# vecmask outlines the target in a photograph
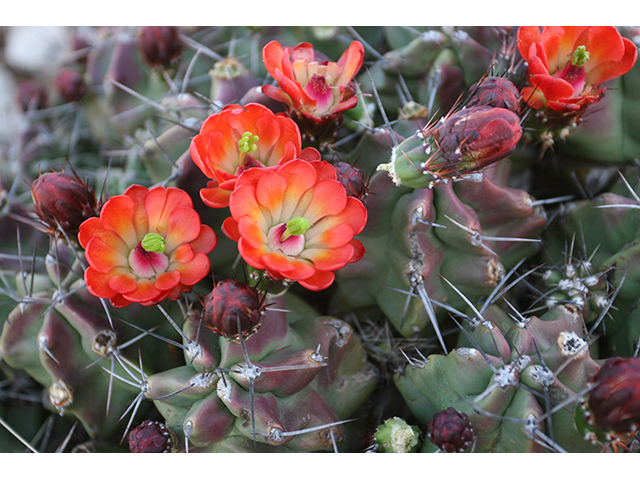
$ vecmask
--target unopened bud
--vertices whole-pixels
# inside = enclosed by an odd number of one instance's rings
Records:
[[[92,189],[76,176],[69,175],[63,172],[48,172],[39,176],[32,184],[32,194],[35,212],[41,221],[51,234],[61,229],[70,237],[76,237],[81,223],[91,217],[98,215],[97,201]]]
[[[59,71],[54,81],[54,87],[62,99],[68,102],[78,102],[84,97],[87,92],[87,86],[81,74],[75,70],[66,68]]]
[[[204,302],[203,325],[219,335],[232,340],[239,339],[240,333],[246,338],[256,332],[262,319],[263,309],[263,302],[257,289],[237,280],[227,280],[218,282],[211,292],[205,297]],[[238,321],[240,325],[240,332],[238,330]]]
[[[378,166],[378,170],[387,170],[396,185],[404,185],[414,188],[429,187],[437,183],[460,177],[467,174],[477,172],[513,153],[522,135],[519,116],[508,109],[482,106],[474,106],[457,111],[442,119],[437,125],[429,127],[408,138],[393,149],[391,163]]]
[[[170,67],[173,62],[180,56],[184,49],[184,46],[180,38],[180,31],[178,27],[172,26],[145,26],[140,28],[139,33],[139,47],[143,57],[147,63],[153,67]]]

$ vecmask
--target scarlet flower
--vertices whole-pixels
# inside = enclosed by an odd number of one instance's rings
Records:
[[[239,252],[246,262],[257,269],[265,270],[272,279],[297,281],[306,288],[317,291],[327,288],[333,283],[335,276],[333,272],[349,263],[358,261],[364,253],[363,245],[353,237],[362,231],[367,219],[367,210],[359,199],[347,195],[345,188],[336,179],[335,169],[328,162],[295,159],[282,165],[265,169],[251,169],[241,175],[231,196],[229,205],[232,216],[226,219],[222,227],[228,237],[238,242]]]
[[[211,181],[200,193],[203,202],[210,207],[223,208],[227,206],[238,176],[247,168],[272,166],[296,158],[302,157],[308,160],[317,160],[321,157],[314,148],[301,148],[301,137],[299,129],[293,120],[282,114],[275,114],[265,106],[255,103],[250,103],[243,107],[235,104],[226,106],[220,113],[211,116],[205,120],[198,135],[193,138],[190,147],[190,156],[194,162]]]
[[[90,218],[81,225],[78,237],[80,243],[85,249],[85,255],[89,265],[85,272],[85,281],[90,292],[99,298],[108,298],[114,307],[123,307],[135,302],[149,307],[169,298],[177,300],[183,292],[187,292],[209,272],[210,264],[207,254],[216,246],[217,236],[211,228],[200,223],[200,219],[187,193],[177,188],[156,187],[150,190],[143,186],[133,185],[126,190],[124,194],[112,197],[104,204],[99,217]]]
[[[263,48],[263,61],[269,73],[277,82],[280,88],[270,85],[262,86],[263,93],[273,99],[283,102],[312,120],[318,121],[325,116],[353,108],[358,101],[351,83],[364,62],[364,48],[360,42],[354,40],[337,62],[317,60],[312,44],[304,42],[291,49],[282,47],[277,41],[272,41]]]
[[[538,109],[545,106],[559,112],[578,111],[590,104],[599,101],[604,90],[599,86],[606,81],[623,75],[633,67],[637,58],[637,49],[631,41],[622,37],[615,27],[607,26],[554,26],[541,28],[533,26],[523,26],[518,31],[518,48],[524,60],[528,63],[529,86],[522,90],[523,99],[532,107]]]

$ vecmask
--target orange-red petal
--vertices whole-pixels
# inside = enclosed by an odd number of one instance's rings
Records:
[[[107,273],[115,267],[127,265],[128,259],[120,252],[114,249],[103,241],[100,237],[95,237],[90,240],[86,248],[85,253],[88,263],[101,273]]]

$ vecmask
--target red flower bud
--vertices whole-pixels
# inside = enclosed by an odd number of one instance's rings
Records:
[[[504,108],[498,108],[482,106],[475,106],[460,110],[446,117],[438,126],[427,132],[433,139],[437,148],[437,153],[446,159],[447,163],[442,166],[442,170],[434,172],[437,176],[456,176],[480,170],[495,162],[505,158],[513,153],[522,135],[522,129],[520,125],[520,118],[513,112]]]
[[[180,39],[180,31],[178,27],[172,26],[145,26],[140,28],[139,33],[139,47],[143,57],[147,63],[153,67],[168,67],[179,57],[185,47]]]
[[[592,420],[596,427],[604,431],[623,434],[636,432],[640,426],[640,357],[631,358],[611,358],[606,361],[596,375],[588,381],[595,386],[588,394],[588,405]]]
[[[358,168],[348,163],[339,161],[332,164],[336,172],[337,178],[336,178],[345,188],[348,196],[356,197],[362,201],[368,195],[368,182],[362,171]]]
[[[466,414],[456,411],[453,407],[449,407],[443,411],[436,413],[428,425],[428,429],[430,432],[430,441],[443,451],[448,453],[463,452],[471,443],[474,436],[473,428]]]
[[[16,100],[21,109],[26,112],[30,110],[39,110],[47,107],[48,91],[36,80],[26,80],[19,84],[16,94]]]
[[[129,433],[129,448],[132,453],[171,453],[176,451],[175,443],[176,443],[173,433],[163,424],[159,422],[150,420],[146,420]]]
[[[69,69],[62,69],[57,75],[54,81],[54,86],[62,99],[68,102],[77,102],[82,99],[87,92],[87,86],[81,74],[75,70]]]
[[[53,234],[61,229],[71,238],[77,237],[80,225],[87,219],[98,215],[99,210],[93,190],[78,177],[61,172],[48,172],[39,176],[31,185],[35,212],[49,233]]]
[[[217,283],[211,292],[204,299],[203,325],[224,338],[235,340],[239,339],[238,322],[244,339],[256,332],[259,327],[264,312],[263,307],[264,300],[260,295],[257,289],[237,280],[225,280]]]
[[[517,113],[519,109],[519,105],[520,93],[514,84],[508,79],[501,77],[487,77],[475,84],[470,89],[470,96],[466,105],[467,107],[476,106],[486,106],[504,108]]]

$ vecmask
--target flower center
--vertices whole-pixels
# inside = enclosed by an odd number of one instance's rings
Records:
[[[300,216],[290,220],[286,223],[282,223],[271,228],[268,233],[267,238],[268,245],[273,250],[277,250],[286,255],[293,256],[298,256],[304,250],[305,240],[304,234],[310,225],[308,220]]]
[[[140,278],[153,278],[158,274],[166,271],[169,263],[168,257],[163,253],[166,240],[158,235],[163,241],[160,241],[154,237],[147,238],[151,235],[156,235],[158,234],[149,234],[129,253],[129,265],[133,274]],[[151,248],[160,248],[159,246],[161,243],[161,250],[155,251],[146,249],[144,245],[146,243],[148,248],[151,243]]]
[[[143,249],[147,252],[156,252],[163,253],[165,250],[166,240],[160,235],[156,233],[148,233],[143,239],[140,243]]]
[[[589,53],[584,45],[578,46],[572,55],[571,62],[567,63],[563,69],[555,74],[554,76],[564,80],[573,86],[574,90],[574,97],[579,96],[582,94],[585,88],[586,80],[586,71],[584,66],[589,59]]]
[[[259,137],[256,135],[254,135],[250,132],[245,132],[242,136],[238,143],[238,148],[241,153],[248,153],[256,150],[258,145],[254,145],[259,141]]]
[[[589,53],[584,45],[577,47],[572,56],[572,65],[578,67],[582,67],[589,59]]]
[[[264,165],[257,159],[248,153],[254,152],[259,147],[255,144],[259,141],[259,137],[251,132],[247,131],[242,136],[238,143],[239,160],[236,175],[238,176],[246,169],[257,167],[264,167]]]
[[[327,77],[319,74],[313,74],[304,88],[305,93],[310,97],[317,102],[318,106],[323,109],[330,105],[333,99],[333,93],[331,88],[327,81]]]

